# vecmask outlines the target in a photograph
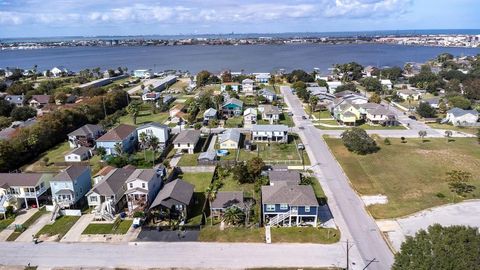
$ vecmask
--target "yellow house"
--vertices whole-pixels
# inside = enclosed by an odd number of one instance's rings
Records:
[[[240,133],[238,130],[228,129],[225,133],[220,135],[220,148],[223,149],[238,149],[239,147],[240,137]]]
[[[356,121],[360,120],[361,116],[361,112],[354,106],[352,104],[346,103],[347,104],[342,104],[338,106],[338,110],[336,114],[336,119],[342,123],[346,125],[355,125]]]

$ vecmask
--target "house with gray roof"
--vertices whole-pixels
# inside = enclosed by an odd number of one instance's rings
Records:
[[[149,209],[170,209],[170,216],[178,216],[182,220],[186,220],[188,208],[192,201],[194,190],[194,186],[186,181],[179,179],[177,179],[166,184],[160,191],[152,203]]]
[[[88,160],[91,156],[92,158],[92,153],[90,148],[83,146],[79,146],[81,147],[76,148],[65,154],[64,158],[65,162],[80,162],[86,160]]]
[[[17,106],[23,106],[25,100],[23,95],[6,95],[5,98],[5,100]]]
[[[53,174],[45,173],[0,173],[0,202],[2,202],[0,206],[6,206],[10,205],[17,209],[23,204],[27,207],[34,205],[38,207],[42,199],[46,199],[46,192],[50,186],[50,181],[53,177]]]
[[[151,203],[158,193],[162,185],[162,181],[166,175],[166,170],[163,165],[155,169],[137,169],[128,177],[126,181],[127,189],[125,193],[129,212],[142,211],[148,208]]]
[[[71,207],[77,204],[80,200],[84,198],[85,194],[91,189],[91,171],[89,166],[72,165],[61,171],[56,175],[53,178],[50,183],[51,190],[52,194],[52,200],[62,208],[67,207]]]
[[[217,119],[217,110],[213,108],[211,108],[207,109],[203,114],[203,117],[204,121],[208,121],[207,122],[211,120]]]
[[[274,185],[272,186],[262,186],[261,190],[262,206],[262,220],[265,225],[276,226],[293,226],[310,225],[316,227],[317,225],[318,211],[319,205],[312,186],[308,185]]]
[[[234,98],[229,98],[223,103],[222,108],[222,114],[226,117],[238,116],[242,115],[243,109],[243,103],[241,100]]]
[[[228,208],[235,207],[239,209],[244,209],[244,196],[243,192],[239,191],[221,191],[217,193],[215,199],[211,202],[210,207],[211,213],[211,217],[216,218],[222,218],[223,214]]]
[[[168,126],[157,122],[151,122],[140,126],[136,129],[137,133],[137,137],[139,138],[139,143],[142,143],[140,142],[141,134],[143,133],[149,137],[156,137],[158,140],[162,149],[165,147],[169,139],[169,134],[170,130]]]
[[[258,91],[258,95],[263,97],[270,103],[276,100],[277,99],[277,95],[272,91],[266,88],[264,88]]]
[[[279,121],[281,112],[279,108],[276,106],[272,106],[274,105],[266,104],[268,105],[263,105],[259,106],[259,110],[262,114],[262,120],[270,121],[268,122],[271,124],[273,124]]]
[[[125,193],[127,189],[126,184],[127,179],[132,175],[136,168],[132,166],[127,166],[122,168],[116,168],[110,171],[96,184],[92,188],[86,195],[89,206],[95,208],[95,213],[102,217],[105,212],[113,213],[122,210],[126,205]]]
[[[188,152],[189,154],[193,154],[196,146],[200,139],[201,131],[199,130],[182,130],[173,141],[174,147],[178,151]]]
[[[209,151],[211,150],[204,152],[200,153],[198,158],[197,159],[197,160],[201,166],[202,162],[204,164],[211,164],[211,162],[215,162],[217,159],[217,155],[216,151],[213,150]]]
[[[475,110],[466,110],[459,108],[455,107],[447,111],[447,113],[446,117],[444,121],[452,124],[456,126],[477,125],[477,123],[479,119],[479,112]]]
[[[224,133],[219,135],[219,139],[220,148],[223,149],[238,149],[240,144],[241,134],[237,129],[227,129]]]
[[[288,186],[295,185],[299,185],[301,180],[301,176],[299,172],[297,171],[283,170],[285,171],[277,170],[273,170],[268,172],[269,182],[271,186],[277,186],[284,185]]]
[[[288,126],[284,125],[252,125],[252,140],[256,142],[271,142],[288,143]]]
[[[81,127],[68,134],[68,139],[70,148],[76,148],[81,146],[90,147],[95,146],[95,140],[104,134],[104,130],[101,126],[92,124],[86,124]]]

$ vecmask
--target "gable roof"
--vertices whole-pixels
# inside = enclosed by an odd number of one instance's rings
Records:
[[[88,166],[71,165],[64,170],[60,171],[58,174],[53,177],[52,181],[72,181],[76,179],[80,176],[87,170],[89,170]]]
[[[99,141],[120,141],[125,139],[126,138],[135,131],[136,131],[136,127],[134,126],[124,124],[120,124],[120,125],[110,130],[105,134],[96,140]]]
[[[257,109],[253,108],[248,108],[244,111],[243,115],[245,116],[250,114],[254,114],[256,117],[257,113]]]
[[[156,173],[157,172],[153,169],[137,169],[127,178],[126,183],[128,183],[137,180],[142,180],[147,182],[151,181],[154,177]]]
[[[256,132],[260,132],[264,131],[269,132],[287,132],[288,130],[288,126],[284,125],[256,125],[256,124],[252,126],[252,131]]]
[[[35,173],[0,173],[0,186],[8,185],[9,186],[36,186],[41,180],[45,176],[51,177],[52,175],[51,174]]]
[[[73,154],[81,156],[85,154],[85,153],[89,153],[90,152],[90,148],[84,146],[80,146],[80,147],[74,149],[67,153],[66,155],[70,155]]]
[[[104,176],[108,175],[109,172],[115,169],[115,167],[108,165],[104,167],[93,176],[94,177],[100,176]]]
[[[240,140],[241,134],[238,130],[234,129],[228,129],[222,134],[220,134],[220,143],[230,140],[234,141],[238,143]]]
[[[210,108],[206,110],[203,114],[204,117],[207,116],[213,117],[211,116],[216,116],[217,112],[217,110],[213,108]]]
[[[24,100],[24,96],[22,95],[6,95],[5,98],[5,100],[10,102],[11,103],[18,105],[22,105]]]
[[[222,107],[224,107],[230,104],[231,104],[235,105],[239,107],[243,107],[243,102],[241,100],[234,98],[230,98],[225,102],[224,103]]]
[[[178,144],[189,143],[195,144],[199,141],[201,132],[200,130],[182,130],[177,136],[173,142],[174,144]]]
[[[120,191],[128,178],[132,174],[136,167],[130,166],[121,168],[117,168],[111,171],[106,175],[104,179],[95,185],[86,195],[88,195],[94,192],[101,195],[106,196],[110,196],[114,195]]]
[[[231,192],[218,192],[216,195],[215,200],[212,201],[210,207],[213,209],[223,209],[235,206],[242,208],[243,206],[244,199],[243,192],[238,191],[235,191]]]
[[[30,101],[34,100],[40,103],[41,104],[48,104],[50,100],[51,95],[33,95]]]
[[[160,191],[151,205],[150,209],[160,205],[169,208],[172,206],[172,202],[168,202],[167,199],[172,199],[181,203],[187,205],[189,204],[192,198],[194,190],[194,186],[191,184],[180,179],[177,179],[173,181],[166,184]]]
[[[380,106],[375,109],[369,110],[368,109],[368,113],[372,115],[382,115],[391,116],[395,116],[395,113],[387,109],[382,106]]]
[[[288,171],[274,170],[268,172],[269,180],[271,185],[296,185],[300,184],[301,176],[300,178],[300,173],[297,171]]]
[[[103,128],[98,125],[90,124],[86,124],[81,127],[68,134],[68,136],[86,136],[90,134],[95,134],[103,131]]]
[[[261,190],[262,192],[262,204],[286,204],[300,206],[304,205],[311,206],[318,206],[318,202],[314,193],[312,186],[308,185],[276,185],[272,186],[262,186]]]
[[[280,109],[276,106],[271,105],[267,104],[269,105],[263,105],[264,109],[264,114],[272,114],[279,115],[280,113]]]
[[[255,81],[249,78],[245,78],[247,79],[242,80],[242,84],[253,84]]]
[[[266,88],[264,88],[260,90],[259,93],[260,95],[267,96],[272,96],[272,97],[276,96],[276,94],[268,89]]]
[[[474,110],[466,110],[459,108],[455,107],[447,111],[447,113],[451,114],[456,117],[459,117],[467,114],[471,114],[475,116],[477,116],[479,115],[478,111]]]
[[[161,129],[168,129],[168,126],[157,122],[149,122],[151,123],[147,123],[142,125],[137,128],[137,130],[145,129],[146,128],[153,127]]]

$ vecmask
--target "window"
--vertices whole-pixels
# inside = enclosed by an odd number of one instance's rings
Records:
[[[267,204],[266,207],[266,211],[275,211],[275,205],[271,204]]]
[[[133,188],[133,183],[131,183],[129,184],[130,188]]]
[[[310,206],[305,206],[305,212],[310,212]]]
[[[98,199],[96,196],[92,196],[90,197],[89,197],[91,202],[97,202],[97,198]]]
[[[142,188],[145,188],[145,183],[142,183]]]
[[[286,204],[280,204],[280,209],[283,210],[287,210],[288,209],[288,205]]]

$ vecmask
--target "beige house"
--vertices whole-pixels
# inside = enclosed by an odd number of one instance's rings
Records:
[[[223,149],[238,149],[239,147],[240,140],[241,134],[238,130],[233,129],[229,129],[220,135],[220,148]]]

